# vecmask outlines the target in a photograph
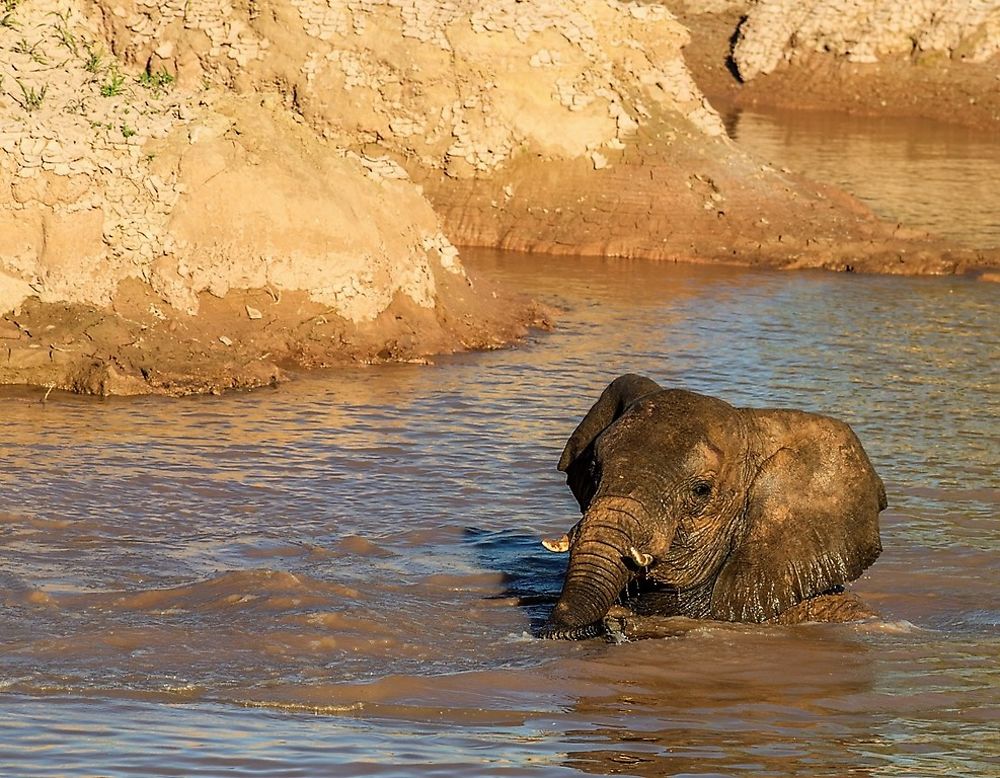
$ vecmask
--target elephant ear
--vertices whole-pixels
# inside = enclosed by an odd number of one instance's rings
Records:
[[[596,487],[594,476],[594,442],[601,433],[624,413],[632,403],[645,396],[661,390],[657,383],[648,378],[634,374],[626,374],[612,381],[571,435],[560,458],[558,469],[567,474],[567,481],[583,512],[587,509]]]
[[[859,577],[881,553],[878,513],[887,506],[884,487],[855,434],[846,424],[824,416],[795,411],[745,410],[756,440],[762,443],[761,463],[748,492],[745,521],[733,539],[733,546],[714,585],[711,602],[711,617],[730,621],[763,622],[802,601],[845,584]]]

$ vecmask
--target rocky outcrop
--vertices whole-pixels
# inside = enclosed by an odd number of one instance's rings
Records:
[[[876,63],[882,58],[902,55],[917,60],[940,58],[983,64],[1000,54],[1000,2],[996,0],[836,0],[759,0],[751,4],[733,49],[733,58],[744,81],[771,72],[780,64],[789,61],[799,52],[823,52],[858,63]]]
[[[996,0],[878,0],[666,0],[691,32],[692,42],[684,52],[698,82],[716,104],[763,105],[930,119],[993,130],[1000,121],[1000,3]]]
[[[274,0],[270,3],[197,0],[0,0],[0,313],[0,381],[26,381],[93,391],[184,391],[268,382],[287,364],[327,364],[342,359],[416,358],[430,351],[501,342],[533,315],[469,281],[453,244],[748,264],[905,272],[957,272],[982,260],[973,252],[954,252],[892,232],[849,197],[755,161],[733,144],[684,63],[687,30],[663,5],[615,0],[475,0]]]
[[[518,332],[516,321],[528,315],[523,306],[499,310],[489,289],[474,290],[436,214],[415,184],[342,147],[323,141],[271,93],[231,95],[200,80],[177,85],[175,70],[157,66],[135,71],[112,55],[117,35],[101,19],[120,19],[121,7],[27,1],[5,3],[0,32],[0,311],[8,321],[0,334],[0,382],[28,382],[102,392],[183,391],[272,381],[283,363],[325,364],[346,358],[413,358],[429,351],[493,344]],[[138,340],[166,351],[155,369],[138,348],[127,358],[122,347]],[[301,328],[318,317],[330,338],[303,338]],[[236,37],[222,47],[237,66],[247,55]],[[271,330],[258,349],[236,339],[235,331],[254,341],[254,331]],[[192,5],[193,19],[215,18],[205,3]],[[183,336],[214,348],[167,346]]]
[[[183,82],[217,81],[249,94],[278,86],[289,107],[329,143],[356,156],[374,178],[415,180],[443,219],[444,231],[454,243],[557,252],[779,265],[869,268],[907,272],[953,272],[978,258],[931,252],[915,261],[919,246],[897,246],[897,238],[855,202],[752,160],[729,141],[719,117],[694,82],[682,56],[690,36],[670,11],[658,4],[612,0],[487,0],[459,5],[448,0],[291,0],[266,6],[187,3],[150,4],[144,1],[96,7],[116,54],[134,67],[175,71]]]

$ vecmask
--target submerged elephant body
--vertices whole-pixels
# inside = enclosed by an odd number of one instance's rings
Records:
[[[872,564],[881,551],[877,516],[886,505],[884,488],[856,436],[846,424],[824,416],[799,411],[737,408],[717,399],[682,390],[662,388],[648,378],[626,374],[610,384],[568,440],[559,464],[584,516],[562,541],[546,542],[551,550],[569,550],[570,557],[562,593],[542,633],[549,637],[580,638],[603,633],[602,623],[612,606],[623,601],[639,614],[748,622],[780,621],[803,609],[800,604],[838,590]]]

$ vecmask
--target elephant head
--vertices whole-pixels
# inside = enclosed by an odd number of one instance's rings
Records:
[[[731,621],[764,622],[799,602],[855,580],[881,553],[877,514],[886,507],[885,489],[856,436],[847,425],[831,418],[802,411],[736,408],[720,400],[679,389],[663,389],[648,378],[626,374],[610,384],[568,440],[559,464],[584,516],[562,541],[545,541],[550,550],[569,550],[570,556],[562,593],[542,633],[547,637],[576,638],[600,634],[602,618],[631,584],[646,591],[647,612]]]

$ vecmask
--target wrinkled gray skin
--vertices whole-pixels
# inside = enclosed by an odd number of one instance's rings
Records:
[[[584,516],[569,533],[570,556],[562,593],[541,633],[546,637],[578,639],[603,633],[602,620],[627,587],[646,589],[635,607],[639,613],[744,622],[769,622],[796,604],[854,581],[881,553],[877,514],[886,507],[885,489],[856,436],[846,424],[821,415],[797,411],[735,408],[722,401],[684,390],[664,389],[648,378],[627,374],[611,383],[571,436],[559,462]]]

